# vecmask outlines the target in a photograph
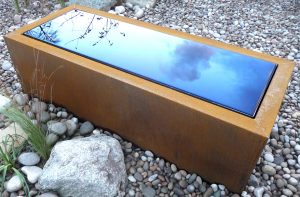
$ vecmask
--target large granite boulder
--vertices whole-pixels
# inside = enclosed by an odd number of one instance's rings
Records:
[[[118,3],[118,0],[69,0],[69,3],[72,4],[76,4],[85,6],[90,7],[96,9],[107,11],[111,9],[112,7]]]
[[[156,2],[156,0],[126,0],[126,3],[129,3],[133,5],[136,5],[142,8],[145,7],[149,8],[154,6]]]
[[[119,196],[124,188],[127,176],[125,168],[124,157],[121,147],[118,141],[111,137],[103,135],[89,137],[69,140],[60,142],[55,145],[48,160],[43,169],[43,173],[39,179],[39,184],[42,189],[56,191],[61,197],[83,197],[81,196],[96,197]]]

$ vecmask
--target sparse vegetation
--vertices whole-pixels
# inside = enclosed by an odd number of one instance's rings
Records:
[[[40,127],[34,124],[33,123],[30,118],[29,118],[20,110],[15,107],[9,107],[5,109],[0,111],[0,112],[14,122],[16,122],[24,131],[27,135],[29,144],[32,145],[33,149],[44,159],[48,159],[50,152],[50,148],[47,144],[46,141],[46,137],[44,133]]]
[[[0,180],[1,186],[0,190],[3,191],[4,185],[4,183],[8,174],[14,174],[19,177],[22,183],[25,194],[28,194],[25,196],[30,196],[29,193],[29,188],[25,178],[23,174],[17,169],[16,164],[17,158],[21,152],[24,147],[26,142],[20,143],[19,139],[24,137],[14,134],[16,135],[7,135],[2,141],[0,144]]]

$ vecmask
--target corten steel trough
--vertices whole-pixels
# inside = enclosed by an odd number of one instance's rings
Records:
[[[38,88],[40,94],[44,99],[65,107],[82,118],[87,119],[102,127],[108,128],[145,149],[150,149],[158,155],[174,163],[179,167],[199,174],[209,181],[225,184],[229,189],[235,192],[240,192],[246,184],[250,174],[254,167],[269,136],[279,109],[293,69],[293,63],[282,59],[204,38],[195,36],[135,20],[79,6],[73,5],[23,27],[5,37],[13,62],[21,80],[25,93],[36,94]],[[175,63],[180,63],[179,68],[170,71],[169,67],[165,68],[163,62],[158,72],[170,73],[177,79],[163,78],[155,79],[156,74],[149,77],[107,64],[97,61],[98,55],[89,59],[88,54],[77,55],[69,49],[54,46],[61,40],[55,36],[55,30],[51,31],[51,27],[43,26],[49,33],[43,36],[47,42],[31,38],[35,36],[25,33],[61,15],[66,18],[66,23],[71,20],[73,24],[80,23],[80,19],[74,20],[76,16],[68,18],[64,14],[70,11],[74,13],[79,11],[93,13],[93,19],[102,21],[103,17],[114,19],[110,27],[123,26],[127,23],[135,25],[128,29],[129,35],[125,32],[112,31],[118,33],[118,40],[109,40],[108,29],[104,28],[104,32],[99,32],[99,43],[91,42],[89,48],[93,53],[103,46],[117,46],[116,50],[120,50],[124,53],[109,54],[113,61],[122,63],[123,59],[133,54],[131,46],[122,46],[121,36],[130,39],[130,31],[144,31],[144,35],[138,33],[134,36],[138,41],[143,35],[145,43],[138,43],[146,49],[143,56],[139,50],[132,64],[138,63],[140,67],[144,64],[148,64],[155,60],[150,58],[158,51],[163,57],[167,57],[162,47],[149,46],[159,38],[147,36],[147,32],[164,32],[158,36],[175,36],[185,40],[184,43],[193,43],[187,48],[173,50],[180,55],[185,54],[189,57],[188,62],[182,62],[183,58],[177,58]],[[232,88],[224,83],[228,78],[239,78],[239,75],[234,75],[235,69],[243,66],[242,64],[236,65],[231,74],[222,69],[214,79],[223,83],[217,84],[211,83],[213,88],[200,91],[205,93],[203,97],[182,89],[182,84],[197,80],[205,80],[206,76],[198,73],[189,66],[194,63],[213,65],[213,59],[206,60],[200,59],[191,52],[204,49],[198,56],[213,55],[232,53],[232,58],[243,56],[270,66],[266,79],[257,98],[255,106],[250,109],[251,113],[234,106],[239,103],[243,105],[249,101],[255,93],[255,88],[259,87],[259,82],[257,78],[246,78],[251,75],[248,69],[239,83],[246,83],[254,89],[246,89],[246,94],[228,106],[221,97],[221,103],[213,99],[204,97],[219,86],[223,87],[215,93],[227,88],[223,94],[233,102],[235,95],[228,96],[226,90]],[[82,36],[71,41],[72,47],[76,41],[78,48],[96,26],[91,22]],[[183,81],[175,86],[165,83]],[[232,59],[223,57],[224,64]],[[187,76],[180,76],[184,71],[188,71]],[[69,38],[67,31],[65,37],[61,39]],[[164,43],[163,39],[155,44]],[[212,49],[220,52],[208,52]],[[146,50],[153,47],[157,50]],[[200,68],[205,72],[207,67]],[[201,42],[201,47],[195,44]],[[261,71],[257,69],[251,72]]]

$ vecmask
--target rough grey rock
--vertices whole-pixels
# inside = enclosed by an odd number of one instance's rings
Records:
[[[40,167],[34,166],[25,166],[21,168],[21,171],[28,176],[27,177],[27,178],[30,183],[35,184],[38,180],[38,179],[42,173],[42,169]]]
[[[64,123],[60,122],[53,122],[49,124],[48,127],[48,128],[50,132],[58,135],[62,135],[67,131],[67,127]]]
[[[106,11],[110,10],[113,6],[117,4],[118,1],[116,0],[70,0],[68,1],[72,4],[76,4],[85,6]]]
[[[9,192],[14,192],[20,190],[22,187],[22,183],[20,179],[17,175],[15,175],[11,178],[10,179],[5,186],[6,190]]]
[[[116,139],[103,135],[99,135],[90,137],[89,137],[64,141],[57,143],[52,150],[50,157],[44,167],[42,176],[38,179],[42,189],[56,191],[61,196],[71,196],[76,197],[87,196],[91,197],[106,196],[116,196],[119,192],[119,188],[124,185],[127,177],[125,168],[123,152],[119,143]]]
[[[91,122],[87,121],[85,122],[81,125],[79,131],[80,129],[80,134],[82,135],[86,135],[91,133],[94,129],[94,127]]]
[[[18,158],[18,162],[22,164],[23,165],[28,166],[32,166],[38,164],[40,161],[40,156],[37,154],[33,152],[24,152],[20,154]]]
[[[132,5],[137,5],[142,8],[144,7],[149,8],[153,7],[155,5],[156,1],[157,0],[127,0],[124,2],[129,3]]]

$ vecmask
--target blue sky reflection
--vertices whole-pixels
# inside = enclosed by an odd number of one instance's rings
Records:
[[[255,113],[270,79],[276,67],[274,63],[268,62],[218,48],[165,34],[137,26],[76,10],[73,10],[57,18],[31,30],[25,33],[26,35],[102,62],[131,73],[160,83],[169,87],[247,115],[253,117]]]

